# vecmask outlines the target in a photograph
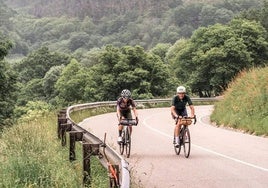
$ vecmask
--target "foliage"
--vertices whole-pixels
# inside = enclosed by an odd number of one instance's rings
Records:
[[[169,49],[171,46],[171,44],[167,43],[160,43],[158,44],[150,50],[151,52],[152,53],[159,56],[163,62],[165,62],[166,54]]]
[[[244,18],[250,20],[254,20],[260,22],[265,29],[268,30],[268,23],[267,19],[268,15],[268,2],[267,0],[263,0],[263,6],[259,7],[253,7],[247,10],[245,10],[240,14],[236,17],[240,18]]]
[[[268,74],[267,76],[268,67],[263,68],[258,68],[252,69],[248,72],[241,72],[237,78],[229,85],[228,90],[224,94],[224,99],[215,105],[215,109],[211,117],[212,121],[215,121],[219,125],[231,126],[237,129],[241,129],[259,135],[268,135],[268,84]]]
[[[6,62],[4,58],[8,53],[12,46],[11,42],[0,33],[0,128],[1,130],[3,125],[8,123],[8,119],[9,121],[12,117],[13,111],[15,105],[16,97],[16,92],[15,94],[16,88],[16,76],[14,72]]]
[[[90,80],[90,72],[88,72],[74,59],[72,59],[70,63],[64,68],[60,76],[55,85],[55,87],[58,93],[60,98],[64,99],[64,100],[67,104],[69,103],[83,101],[83,97],[87,84]]]
[[[56,108],[51,105],[43,101],[28,101],[26,105],[24,106],[20,106],[16,107],[14,114],[18,117],[20,122],[22,122],[27,121],[27,122],[35,120],[42,117],[42,116]]]
[[[161,61],[160,57],[150,53],[146,53],[142,47],[138,46],[133,47],[127,46],[120,48],[113,47],[111,46],[107,46],[104,51],[101,58],[101,63],[93,67],[95,73],[93,76],[93,84],[98,85],[98,90],[96,93],[99,100],[113,100],[117,98],[122,89],[127,88],[133,91],[133,97],[136,98],[148,97],[150,98],[154,96],[162,96],[168,94],[169,89],[170,85],[168,81],[169,74],[167,66]]]
[[[199,93],[199,96],[211,96],[213,93],[217,95],[226,89],[227,85],[240,70],[249,68],[253,66],[259,66],[264,65],[267,58],[267,50],[268,44],[266,40],[267,32],[258,22],[239,19],[234,19],[227,25],[216,24],[208,27],[202,27],[196,30],[189,41],[184,42],[180,48],[176,42],[172,50],[170,50],[167,57],[170,58],[170,62],[174,64],[177,68],[175,72],[178,78],[189,85],[193,92]],[[175,52],[171,52],[176,48],[176,57]]]
[[[259,7],[260,2],[257,0],[235,0],[217,1],[211,2],[207,0],[200,2],[192,2],[188,3],[180,0],[168,0],[159,2],[154,0],[147,0],[143,1],[135,0],[126,0],[122,1],[116,0],[93,1],[95,0],[77,2],[73,0],[71,1],[58,0],[57,2],[53,1],[45,1],[40,0],[36,1],[30,0],[24,1],[10,0],[3,1],[18,12],[15,13],[12,9],[5,6],[4,10],[9,12],[7,16],[3,16],[3,29],[8,36],[12,39],[14,46],[11,52],[12,55],[19,54],[25,57],[29,53],[43,46],[47,46],[52,50],[67,53],[76,53],[80,51],[87,51],[92,48],[96,47],[100,48],[106,45],[111,44],[118,47],[129,45],[133,46],[138,45],[143,46],[146,50],[155,46],[159,43],[175,43],[179,38],[184,37],[189,38],[194,30],[201,26],[206,26],[218,23],[226,24],[237,14],[243,10]],[[83,60],[75,56],[79,61]]]
[[[63,148],[56,137],[56,113],[44,112],[42,116],[39,116],[26,122],[21,123],[3,131],[0,136],[0,187],[76,187],[78,188],[82,186],[82,161],[81,152],[77,152],[77,161],[70,163],[67,161],[68,152],[67,148]],[[107,171],[99,163],[96,159],[92,158],[91,162],[92,172],[92,187],[103,187],[107,186]],[[42,103],[34,103],[34,108]],[[44,107],[39,106],[39,110]],[[83,150],[80,148],[76,148],[78,149]]]
[[[16,68],[17,72],[19,72],[19,78],[22,83],[25,83],[33,79],[42,79],[50,68],[54,66],[61,65],[65,65],[69,63],[69,58],[68,56],[64,54],[60,54],[56,52],[53,53],[49,51],[48,47],[43,47],[39,49],[30,54],[27,58],[23,59],[20,63],[17,64],[15,68]]]

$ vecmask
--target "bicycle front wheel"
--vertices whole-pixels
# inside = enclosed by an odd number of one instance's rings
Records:
[[[183,138],[184,154],[187,159],[190,155],[191,143],[190,132],[188,128],[186,127],[184,131]]]
[[[125,142],[125,132],[123,129],[122,134],[122,141],[123,142],[119,143],[120,154],[123,155],[124,154]]]
[[[126,138],[125,143],[126,155],[128,159],[130,157],[131,145],[131,138],[129,128],[128,128],[126,132],[126,137],[124,138]]]
[[[175,137],[174,135],[174,139],[173,143],[174,141],[173,145],[174,143],[174,148],[176,155],[179,155],[181,150],[181,146],[180,144],[177,148],[175,145]]]

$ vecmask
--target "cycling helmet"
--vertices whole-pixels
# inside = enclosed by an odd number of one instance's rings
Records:
[[[130,98],[131,97],[131,93],[128,89],[124,89],[121,93],[121,96],[124,98]]]
[[[179,86],[177,89],[177,93],[186,93],[186,88],[183,86]]]

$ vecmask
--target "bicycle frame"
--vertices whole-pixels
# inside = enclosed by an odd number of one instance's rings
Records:
[[[176,154],[179,155],[181,150],[182,145],[184,149],[184,154],[186,158],[188,158],[190,154],[191,144],[190,132],[188,128],[189,125],[183,125],[182,123],[181,127],[179,134],[180,144],[177,148],[174,144],[174,149]],[[180,118],[181,119],[185,119],[189,120],[190,119],[194,119],[194,125],[196,122],[196,116],[192,117],[188,117],[178,118],[176,121],[176,125]],[[174,142],[175,140],[175,135],[174,137]]]
[[[130,127],[134,125],[134,126],[137,125],[137,121],[134,119],[124,119],[122,120],[121,120],[119,124],[122,125],[123,125],[122,135],[122,139],[123,141],[119,144],[120,146],[120,154],[123,155],[125,149],[126,153],[128,159],[130,155],[131,145],[131,132]]]

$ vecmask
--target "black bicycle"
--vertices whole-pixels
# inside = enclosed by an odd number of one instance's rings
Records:
[[[120,147],[120,154],[123,155],[125,150],[127,158],[131,157],[130,156],[131,146],[131,141],[130,126],[137,126],[138,123],[136,119],[122,119],[121,121],[120,119],[120,124],[123,125],[122,136],[122,142],[119,143]]]
[[[190,155],[191,143],[190,132],[188,126],[192,124],[192,118],[194,121],[194,125],[196,122],[196,116],[192,117],[186,117],[178,118],[176,121],[176,125],[178,121],[181,121],[182,126],[181,127],[179,135],[180,143],[180,145],[179,146],[175,146],[175,135],[174,138],[174,149],[176,154],[179,155],[181,150],[182,145],[184,149],[184,155],[187,159]]]

